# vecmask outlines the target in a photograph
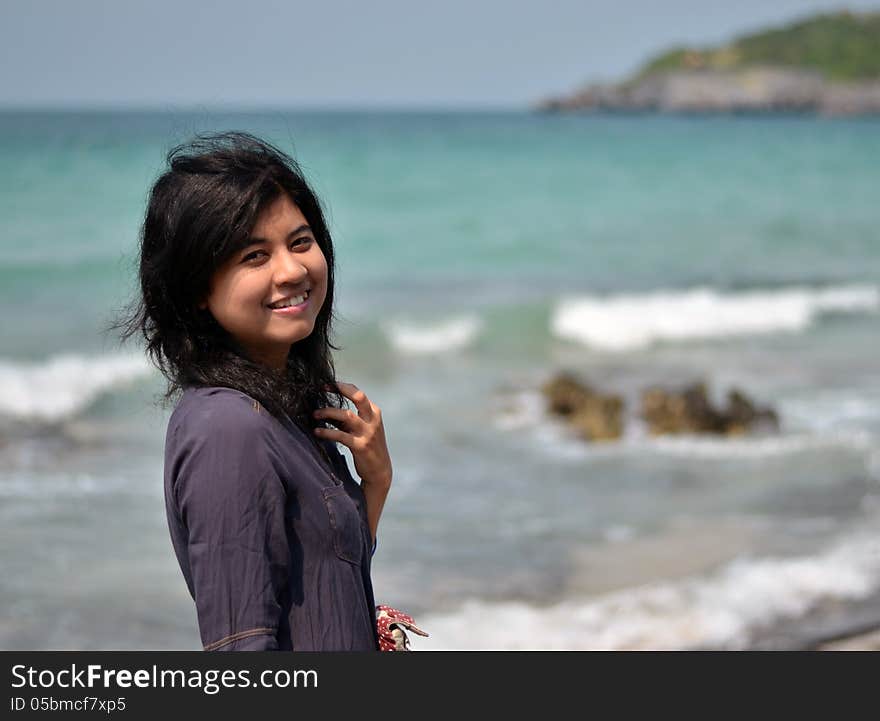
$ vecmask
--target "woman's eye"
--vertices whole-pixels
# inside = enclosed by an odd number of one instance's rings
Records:
[[[254,262],[258,260],[263,256],[268,255],[265,250],[255,250],[248,253],[242,257],[241,262],[246,263]],[[298,238],[291,242],[290,247],[293,248],[299,245],[306,245],[312,242],[312,238],[307,236]]]

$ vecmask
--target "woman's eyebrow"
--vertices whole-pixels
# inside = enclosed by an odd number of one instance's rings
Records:
[[[288,233],[286,240],[290,240],[295,236],[304,231],[311,231],[309,224],[303,224]],[[270,242],[266,238],[252,236],[245,242],[250,245]]]

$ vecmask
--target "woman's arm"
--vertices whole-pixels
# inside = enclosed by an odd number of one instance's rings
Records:
[[[205,650],[278,650],[277,636],[286,600],[291,561],[285,516],[286,490],[268,455],[261,419],[235,398],[238,407],[216,409],[197,426],[189,428],[189,438],[184,441],[174,483],[175,498],[187,533],[185,560],[196,605],[201,639]]]
[[[375,543],[377,538],[377,530],[379,521],[391,484],[390,474],[387,479],[372,480],[362,479],[362,488],[365,497],[368,522],[373,542]]]

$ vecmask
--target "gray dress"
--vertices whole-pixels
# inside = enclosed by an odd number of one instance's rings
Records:
[[[301,429],[287,419],[282,423],[246,394],[228,388],[206,387],[186,389],[169,420],[166,438],[164,480],[166,511],[173,547],[196,608],[204,650],[378,650],[374,597],[370,575],[372,545],[362,488],[351,476],[345,460],[332,441],[321,441],[332,462],[331,468]]]

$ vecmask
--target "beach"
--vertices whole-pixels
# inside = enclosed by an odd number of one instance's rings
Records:
[[[0,214],[7,228],[0,242],[0,525],[0,649],[199,649],[194,608],[170,547],[162,493],[163,443],[170,407],[161,405],[162,379],[136,345],[121,348],[106,327],[135,289],[135,249],[147,190],[161,169],[165,150],[199,129],[246,129],[294,151],[326,206],[337,257],[336,365],[339,379],[358,384],[381,409],[395,472],[372,565],[376,600],[407,612],[432,636],[412,639],[414,649],[711,649],[876,647],[880,584],[880,369],[877,358],[880,305],[880,214],[876,199],[880,120],[775,116],[538,115],[525,112],[186,112],[0,112]],[[679,389],[698,380],[719,405],[734,387],[778,414],[778,430],[732,436],[694,433],[653,436],[639,410],[647,387]],[[548,410],[541,386],[563,370],[623,401],[623,435],[610,442],[586,442]]]

